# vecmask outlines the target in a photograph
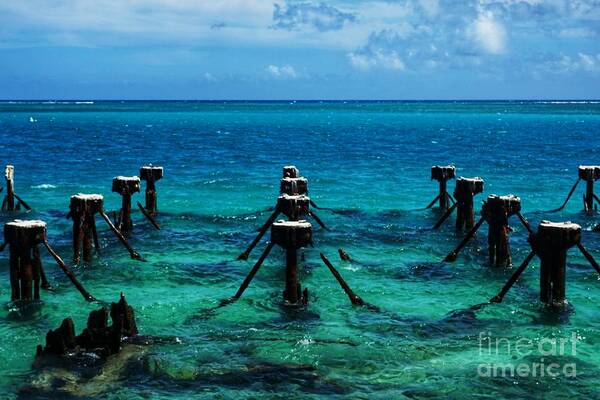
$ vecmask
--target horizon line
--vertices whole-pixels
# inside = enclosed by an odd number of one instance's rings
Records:
[[[501,101],[505,102],[514,101],[583,101],[589,102],[594,101],[600,101],[600,98],[512,98],[478,99],[461,98],[453,99],[120,99],[116,98],[112,99],[97,98],[44,98],[16,99],[0,99],[0,102],[97,102],[196,102],[488,102]]]

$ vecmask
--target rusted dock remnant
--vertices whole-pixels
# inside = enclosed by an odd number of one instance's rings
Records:
[[[600,166],[590,166],[580,165],[578,168],[578,178],[568,194],[563,204],[558,208],[552,211],[560,211],[565,207],[573,194],[578,184],[582,180],[586,182],[586,191],[583,196],[584,210],[590,213],[597,209],[597,204],[593,204],[595,200],[599,204],[600,200],[594,192],[594,182],[600,178]]]
[[[484,203],[482,207],[480,220],[471,229],[456,249],[449,253],[445,260],[450,262],[454,261],[461,250],[474,235],[484,222],[487,222],[489,227],[488,234],[488,251],[490,264],[497,266],[507,266],[511,264],[511,258],[509,240],[509,234],[511,230],[509,223],[509,218],[514,215],[518,216],[520,221],[527,230],[531,233],[531,229],[528,223],[521,213],[521,201],[519,197],[512,195],[500,196],[494,195],[490,195]]]
[[[158,211],[157,204],[157,194],[156,187],[155,183],[163,177],[164,170],[162,166],[154,166],[151,164],[146,166],[142,166],[140,169],[140,179],[146,181],[145,198],[145,209],[147,213],[151,216],[156,216]]]
[[[119,302],[111,304],[110,311],[104,307],[98,310],[91,311],[88,317],[87,326],[80,335],[75,336],[75,326],[73,320],[69,317],[64,319],[60,327],[47,333],[45,346],[38,345],[36,355],[38,359],[47,355],[67,357],[76,357],[85,354],[92,354],[102,359],[119,352],[124,339],[138,336],[138,330],[135,319],[133,308],[127,303],[122,293]],[[113,324],[108,327],[108,320],[109,314]]]
[[[454,191],[454,195],[456,202],[449,208],[435,225],[433,229],[438,229],[443,223],[452,213],[455,209],[457,210],[456,223],[456,230],[461,231],[467,229],[471,229],[474,225],[474,196],[483,192],[484,186],[484,182],[482,178],[477,177],[471,178],[459,177],[456,181],[456,186]]]
[[[297,221],[310,216],[324,229],[328,229],[317,214],[310,207],[317,208],[313,201],[307,196],[308,188],[308,182],[306,178],[302,177],[298,177],[299,173],[298,169],[294,166],[285,166],[283,169],[283,177],[280,183],[280,195],[277,199],[274,211],[260,229],[258,234],[245,251],[238,256],[238,260],[247,260],[248,256],[274,222],[276,221],[280,214],[285,215],[291,221]]]
[[[38,245],[43,244],[63,271],[87,301],[95,300],[93,296],[89,294],[76,278],[69,268],[49,244],[46,235],[46,223],[39,220],[15,220],[4,224],[4,238],[5,242],[0,248],[1,250],[8,244],[10,256],[11,301],[23,300],[27,301],[40,299],[40,281],[42,288],[49,288],[41,261]]]
[[[103,208],[103,196],[98,194],[84,194],[80,193],[70,197],[70,210],[67,217],[73,219],[73,258],[75,263],[79,262],[81,258],[81,247],[83,247],[83,260],[89,263],[92,259],[92,239],[96,252],[100,252],[100,245],[96,228],[95,215],[99,213],[111,230],[128,251],[132,259],[143,261],[143,258],[132,248],[119,229],[113,224]]]
[[[122,197],[122,204],[116,224],[118,228],[123,234],[131,231],[133,227],[131,216],[131,199],[133,194],[140,191],[140,178],[136,176],[118,176],[113,178],[112,187],[112,192],[119,193]]]
[[[439,199],[439,207],[444,210],[448,208],[449,202],[455,203],[454,199],[450,195],[447,191],[447,181],[455,178],[455,173],[456,169],[454,165],[439,166],[441,165],[436,165],[431,167],[431,180],[435,180],[439,182],[439,193],[434,199],[426,208],[431,208]]]
[[[7,165],[5,168],[6,192],[5,196],[3,200],[1,210],[4,211],[19,211],[22,205],[27,211],[31,211],[31,207],[20,197],[15,193],[14,186],[14,165]],[[2,191],[1,187],[0,191]]]
[[[529,242],[531,246],[531,251],[526,258],[497,295],[489,301],[493,303],[500,303],[506,294],[518,279],[536,254],[540,260],[540,301],[546,304],[554,306],[563,306],[566,302],[566,269],[567,251],[571,248],[576,246],[596,271],[600,274],[600,267],[581,242],[581,227],[577,224],[569,222],[558,222],[542,221],[538,227],[538,232],[530,234]]]

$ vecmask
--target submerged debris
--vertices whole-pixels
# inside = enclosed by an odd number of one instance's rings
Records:
[[[64,319],[60,327],[47,333],[45,348],[38,344],[36,357],[38,360],[46,355],[65,356],[72,356],[84,353],[91,353],[97,357],[102,359],[119,352],[121,348],[121,343],[125,338],[137,336],[138,332],[133,309],[126,301],[122,293],[119,302],[111,304],[110,315],[113,324],[108,327],[108,319],[109,311],[104,308],[90,312],[87,322],[87,326],[79,336],[75,336],[75,327],[71,318]]]

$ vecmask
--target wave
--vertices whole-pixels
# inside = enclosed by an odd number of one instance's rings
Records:
[[[578,100],[576,101],[537,101],[534,103],[539,104],[600,104],[600,101],[596,100]]]
[[[30,187],[33,189],[53,189],[57,187],[56,185],[50,184],[42,184],[38,185],[34,185]]]
[[[21,104],[26,105],[50,105],[61,104],[63,105],[67,104],[86,105],[84,104],[92,105],[96,103],[93,101],[50,101],[52,100],[46,101],[19,101],[12,100],[8,101],[0,101],[0,104],[6,104],[17,105]]]

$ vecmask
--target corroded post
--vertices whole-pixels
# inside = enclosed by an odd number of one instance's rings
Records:
[[[283,178],[296,178],[300,177],[298,168],[292,165],[288,166],[284,166],[283,169]]]
[[[4,211],[15,211],[14,181],[14,166],[8,164],[5,169],[6,189],[6,193],[2,209]]]
[[[40,299],[41,261],[39,257],[38,244],[44,241],[46,225],[45,222],[37,220],[15,220],[4,225],[4,240],[9,245],[10,261],[11,301]]]
[[[447,181],[455,178],[455,172],[456,168],[453,165],[441,166],[436,165],[431,167],[431,180],[435,180],[439,182],[439,192],[438,196],[440,208],[444,209],[448,208],[448,201],[449,195],[447,192]]]
[[[594,205],[594,201],[596,196],[594,193],[594,181],[600,179],[600,166],[579,166],[578,173],[579,179],[586,181],[586,192],[583,199],[584,203],[584,211],[591,212],[595,209]]]
[[[160,180],[163,176],[163,167],[159,166],[154,166],[150,165],[141,167],[140,170],[140,179],[146,181],[145,199],[146,201],[145,208],[149,215],[153,216],[157,215],[157,194],[155,184],[156,181]]]
[[[271,242],[278,245],[286,250],[286,278],[285,289],[283,295],[285,301],[291,305],[308,304],[308,290],[306,289],[302,292],[298,276],[297,257],[297,249],[308,246],[312,243],[312,227],[310,223],[301,219],[300,221],[279,221],[273,224],[271,230]]]
[[[308,190],[308,183],[307,179],[303,177],[291,178],[286,177],[281,179],[280,184],[280,194],[296,195],[300,195],[307,194]]]
[[[310,214],[309,206],[310,208],[310,198],[304,195],[290,195],[284,194],[278,197],[276,206],[278,210],[292,221],[296,221]]]
[[[134,227],[131,218],[131,196],[135,193],[140,191],[140,178],[136,176],[128,177],[122,176],[118,176],[113,179],[112,188],[112,192],[119,193],[122,197],[122,205],[117,223],[118,229],[122,232],[129,232]]]
[[[92,243],[99,252],[98,240],[95,221],[95,214],[103,211],[103,196],[98,194],[79,194],[71,196],[70,201],[70,210],[69,215],[73,221],[73,242],[74,262],[78,263],[80,260],[80,249],[82,244],[83,250],[83,261],[90,262],[92,258]]]
[[[474,225],[474,212],[473,208],[474,202],[474,196],[479,193],[483,192],[484,182],[480,177],[470,178],[459,177],[456,182],[456,185],[454,193],[457,203],[457,207],[456,230],[466,230],[471,229]]]
[[[509,266],[511,263],[511,258],[509,242],[509,232],[511,231],[508,221],[509,217],[520,212],[521,208],[521,203],[520,198],[513,195],[502,196],[490,195],[482,208],[482,214],[488,222],[489,229],[488,234],[489,256],[490,264],[497,266]]]
[[[560,305],[564,304],[566,297],[565,287],[566,275],[566,261],[568,249],[580,243],[581,237],[581,228],[579,225],[569,222],[556,223],[547,221],[542,221],[539,225],[537,234],[531,236],[530,241],[533,251],[537,254],[540,259],[540,299],[543,303],[555,305]]]

